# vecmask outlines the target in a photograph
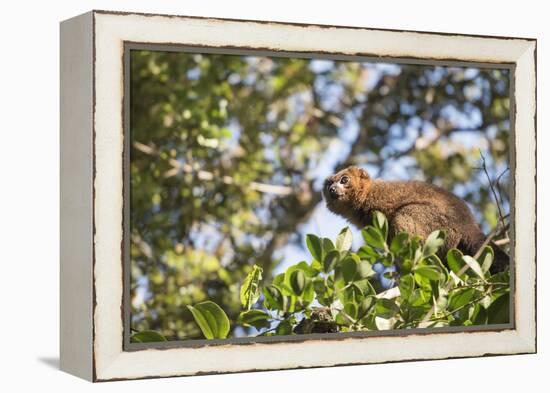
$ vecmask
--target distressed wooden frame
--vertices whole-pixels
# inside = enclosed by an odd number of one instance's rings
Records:
[[[61,23],[61,349],[61,369],[92,381],[327,366],[536,352],[536,39],[490,37],[342,27],[92,11]],[[375,58],[386,61],[426,64],[439,63],[483,63],[513,70],[513,128],[516,134],[512,148],[512,170],[516,193],[512,192],[513,208],[522,214],[512,214],[514,266],[513,282],[514,294],[513,322],[508,326],[469,330],[465,329],[395,332],[366,336],[310,337],[306,339],[265,342],[258,340],[220,342],[215,345],[199,344],[185,347],[177,343],[167,346],[129,346],[125,332],[124,282],[128,272],[124,267],[125,244],[124,238],[125,98],[124,70],[126,49],[133,45],[163,45],[168,48],[195,47],[219,51],[238,50],[311,54],[329,56]]]

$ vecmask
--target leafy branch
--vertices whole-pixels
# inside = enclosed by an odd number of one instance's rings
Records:
[[[256,336],[286,335],[316,333],[384,330],[420,327],[459,326],[509,321],[508,307],[502,305],[509,296],[509,272],[491,274],[490,268],[495,256],[492,248],[486,245],[474,257],[462,254],[458,249],[450,249],[443,262],[437,254],[445,239],[444,231],[435,231],[425,239],[402,233],[390,238],[387,218],[376,211],[372,224],[361,231],[365,242],[356,251],[352,250],[352,236],[349,228],[344,228],[334,241],[308,234],[307,247],[311,255],[311,262],[302,261],[291,266],[268,282],[262,281],[262,269],[254,264],[243,282],[240,294],[242,310],[232,327],[224,311],[215,302],[207,301],[188,307],[205,339],[226,338],[231,328],[240,327],[252,334],[251,329],[257,330]],[[385,267],[385,275],[392,277],[396,286],[387,290],[380,284],[380,276],[374,268],[378,263]]]

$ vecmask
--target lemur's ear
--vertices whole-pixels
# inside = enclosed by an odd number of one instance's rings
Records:
[[[369,174],[365,169],[358,167],[354,167],[354,168],[361,178],[366,179],[370,179],[370,175]]]

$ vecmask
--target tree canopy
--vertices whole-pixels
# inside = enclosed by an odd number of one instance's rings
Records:
[[[481,149],[492,181],[499,189],[500,206],[507,212],[510,117],[509,71],[503,69],[352,62],[327,60],[132,50],[130,62],[130,191],[132,328],[138,331],[154,330],[171,340],[204,337],[204,332],[195,320],[200,309],[186,307],[209,301],[221,306],[229,321],[229,336],[248,333],[235,323],[242,311],[241,281],[259,267],[265,279],[272,279],[278,266],[288,264],[281,250],[290,245],[306,246],[303,225],[314,220],[322,203],[320,190],[324,176],[350,164],[362,165],[375,177],[391,179],[422,179],[442,186],[466,200],[487,232],[498,224],[498,209],[485,173],[479,170]]]

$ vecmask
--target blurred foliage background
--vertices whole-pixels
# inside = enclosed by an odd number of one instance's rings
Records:
[[[375,178],[424,180],[443,186],[467,201],[486,233],[496,226],[499,216],[484,173],[479,170],[481,149],[493,181],[499,176],[501,207],[508,213],[510,110],[510,74],[506,69],[412,65],[308,59],[133,50],[131,54],[130,147],[131,329],[136,330],[156,329],[172,341],[202,337],[186,305],[208,300],[218,303],[233,321],[240,311],[239,285],[255,263],[263,268],[266,279],[287,265],[304,259],[304,237],[307,232],[332,238],[346,223],[327,211],[319,193],[324,177],[349,164],[364,166]],[[233,331],[233,337],[247,334],[243,331]]]

